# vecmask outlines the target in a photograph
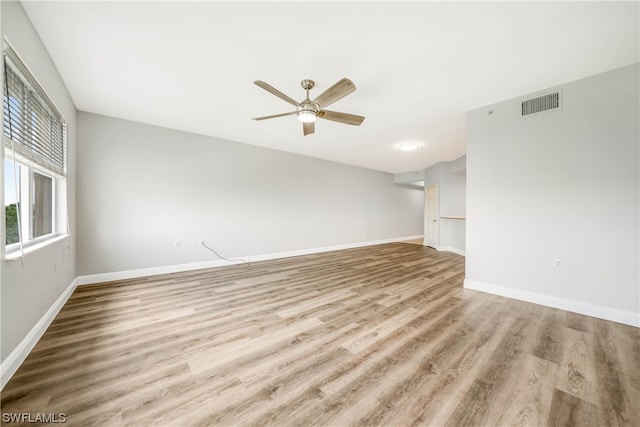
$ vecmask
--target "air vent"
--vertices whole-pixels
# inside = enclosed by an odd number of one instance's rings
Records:
[[[546,111],[553,110],[560,108],[560,91],[534,98],[528,100],[522,101],[521,110],[521,115],[525,116],[542,112]]]

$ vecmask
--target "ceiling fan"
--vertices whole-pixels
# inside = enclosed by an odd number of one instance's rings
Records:
[[[267,116],[253,118],[253,120],[263,120],[297,114],[297,119],[303,123],[303,132],[305,136],[315,132],[315,124],[316,118],[320,118],[350,125],[358,126],[364,121],[365,117],[357,115],[340,112],[325,110],[324,108],[353,92],[356,88],[352,81],[344,77],[313,100],[309,99],[309,90],[313,88],[316,83],[312,80],[306,79],[301,81],[301,86],[306,92],[306,97],[303,101],[298,102],[261,80],[254,81],[255,84],[260,87],[296,107],[296,111]]]

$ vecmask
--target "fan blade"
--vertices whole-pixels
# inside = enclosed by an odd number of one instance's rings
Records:
[[[257,80],[253,83],[260,87],[276,96],[289,103],[295,106],[300,106],[300,104],[296,101],[263,81]]]
[[[364,121],[365,117],[357,115],[345,113],[326,110],[322,110],[318,112],[317,116],[324,119],[338,122],[351,125],[358,126]]]
[[[290,112],[273,115],[268,116],[264,116],[260,117],[252,118],[252,120],[258,120],[256,121],[262,120],[280,117],[292,115],[297,113],[297,111],[292,111],[294,112]]]
[[[337,101],[356,90],[354,83],[350,80],[346,78],[343,78],[325,91],[321,94],[313,101],[317,104],[322,108],[323,108]]]
[[[303,122],[303,130],[304,136],[306,136],[315,132],[315,126],[314,122]]]

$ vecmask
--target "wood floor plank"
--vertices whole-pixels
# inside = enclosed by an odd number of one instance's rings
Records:
[[[487,418],[491,415],[492,403],[505,387],[509,387],[515,373],[520,371],[516,369],[516,363],[526,343],[526,337],[531,336],[536,329],[534,323],[518,318],[514,323],[512,329],[505,334],[500,343],[467,392],[462,396],[453,412],[445,424],[454,426],[467,425],[491,425],[496,423]]]
[[[522,426],[542,426],[548,419],[552,400],[557,367],[556,363],[527,354],[520,354],[515,361],[519,375],[510,375],[511,379],[507,386],[501,388],[499,393],[492,402],[487,415],[488,422],[497,425]]]
[[[535,345],[531,353],[534,356],[557,364],[560,360],[561,350],[561,345],[565,342],[563,336],[564,328],[557,327],[560,323],[560,314],[555,310],[547,310],[548,312],[540,320],[540,327],[536,334],[537,338],[535,341]]]
[[[573,426],[596,427],[600,426],[598,419],[598,411],[596,406],[575,396],[556,389],[554,391],[553,398],[549,412],[549,417],[546,425],[555,427],[568,426]]]
[[[626,367],[622,366],[618,345],[611,331],[615,327],[607,322],[597,322],[594,328],[595,332],[593,336],[593,347],[595,358],[596,379],[598,384],[599,408],[598,412],[600,425],[635,426],[640,425],[640,418],[638,401],[634,399],[634,394],[626,380],[626,373],[627,369],[637,370],[637,367]]]
[[[640,331],[627,326],[462,288],[464,277],[464,257],[414,244],[394,243],[261,262],[109,282],[78,287],[1,394],[1,414],[65,413],[69,426],[340,426],[484,426],[491,425],[640,426]]]
[[[572,328],[565,328],[562,356],[558,368],[558,373],[555,386],[557,389],[591,403],[597,405],[598,399],[596,391],[596,387],[595,368],[593,354],[590,350],[591,346],[589,334]]]

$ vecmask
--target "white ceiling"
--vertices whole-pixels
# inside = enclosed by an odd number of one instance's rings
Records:
[[[133,120],[395,173],[424,168],[442,160],[451,160],[465,153],[465,111],[638,62],[638,2],[495,2],[411,2],[407,3],[271,2],[45,2],[23,1],[24,7],[57,66],[79,110]],[[301,124],[292,116],[257,122],[249,118],[291,111],[292,106],[254,85],[253,80],[263,80],[295,99],[305,98],[299,81],[308,77],[316,82],[312,98],[343,77],[351,78],[358,90],[332,105],[329,109],[367,116],[360,128],[319,119],[314,135],[303,137]],[[415,152],[398,152],[397,143],[416,139],[422,146]]]

